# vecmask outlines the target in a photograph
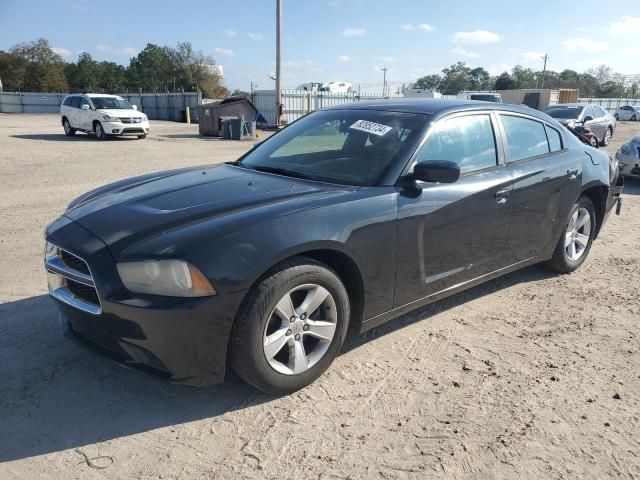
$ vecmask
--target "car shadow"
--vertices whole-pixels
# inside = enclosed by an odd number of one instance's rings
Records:
[[[96,136],[80,133],[71,137],[64,134],[25,134],[11,135],[14,138],[29,140],[50,141],[68,142],[85,141],[96,141]],[[104,141],[111,141],[116,140],[120,141],[137,140],[136,136],[128,136],[124,137],[107,137]]]
[[[368,342],[382,337],[417,322],[424,320],[458,306],[515,285],[543,280],[559,275],[541,265],[534,265],[500,277],[425,306],[409,312],[360,335],[349,334],[341,351],[346,352],[359,347]]]
[[[171,384],[151,375],[126,368],[63,335],[56,308],[46,294],[26,299],[0,304],[0,406],[0,423],[2,430],[0,437],[0,463],[45,454],[206,418],[214,418],[225,413],[271,401],[273,397],[260,393],[231,374],[224,385],[200,389]],[[551,278],[554,274],[537,265],[512,273],[407,314],[361,335],[350,334],[342,351],[348,351],[409,325],[470,301],[516,284]]]
[[[625,182],[623,192],[623,197],[626,195],[640,195],[640,179],[630,178],[625,178]]]

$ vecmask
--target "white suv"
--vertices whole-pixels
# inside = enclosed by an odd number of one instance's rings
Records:
[[[95,134],[97,139],[102,140],[109,136],[133,135],[143,140],[149,132],[149,125],[147,116],[137,110],[136,105],[131,105],[120,96],[101,94],[72,94],[65,97],[60,109],[61,120],[66,136],[73,136],[78,131]]]

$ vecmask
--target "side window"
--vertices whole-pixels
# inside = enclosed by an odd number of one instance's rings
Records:
[[[596,118],[596,116],[591,105],[587,105],[584,110],[582,114],[582,118],[584,118],[588,116],[591,116],[592,118]]]
[[[462,174],[494,166],[497,164],[497,156],[494,132],[489,114],[481,114],[458,117],[443,121],[438,123],[420,152],[417,159],[418,162],[430,160],[448,160],[458,164]]]
[[[73,98],[74,97],[68,97],[64,100],[63,104],[66,106],[71,106]]]
[[[607,112],[600,106],[593,106],[593,107],[595,111],[596,115],[595,117],[600,118],[598,117],[603,117],[607,115]]]
[[[532,157],[544,154],[549,153],[549,145],[543,124],[534,120],[522,117],[507,115],[501,115],[501,118],[505,133],[509,151],[509,161],[513,162]]]
[[[84,97],[80,97],[79,109],[80,107],[81,109],[83,105],[89,105],[89,104],[88,100]]]
[[[562,150],[562,144],[561,137],[559,132],[553,128],[545,124],[545,127],[549,144],[549,148],[551,152]]]
[[[71,103],[71,107],[76,108],[80,108],[80,97],[73,97]]]

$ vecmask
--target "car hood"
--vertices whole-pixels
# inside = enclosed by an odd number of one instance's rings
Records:
[[[139,118],[143,117],[142,113],[136,110],[132,109],[97,109],[98,112],[106,114],[110,116],[116,117]]]
[[[276,210],[295,208],[290,204],[304,197],[324,198],[354,189],[259,172],[224,164],[216,166],[197,167],[158,173],[129,179],[99,188],[80,197],[71,203],[65,215],[91,232],[107,244],[116,258],[123,250],[140,241],[191,224],[216,219],[223,223],[259,207],[265,207],[261,211],[265,218],[276,214]]]

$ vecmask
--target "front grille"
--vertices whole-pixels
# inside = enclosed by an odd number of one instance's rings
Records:
[[[88,266],[84,261],[72,254],[64,250],[61,250],[61,257],[63,261],[68,267],[72,269],[80,272],[86,275],[90,275],[90,272]]]
[[[101,313],[101,302],[88,264],[81,258],[57,246],[47,242],[45,253],[45,266],[48,275],[50,295],[60,301],[78,309],[96,315]]]
[[[95,287],[88,286],[78,282],[67,279],[67,287],[71,293],[78,298],[87,302],[95,305],[99,305],[100,303]]]
[[[121,122],[126,124],[141,123],[142,119],[138,117],[120,117],[120,120]]]
[[[138,133],[143,134],[144,132],[145,131],[141,128],[124,128],[122,131],[123,134],[130,133]]]

